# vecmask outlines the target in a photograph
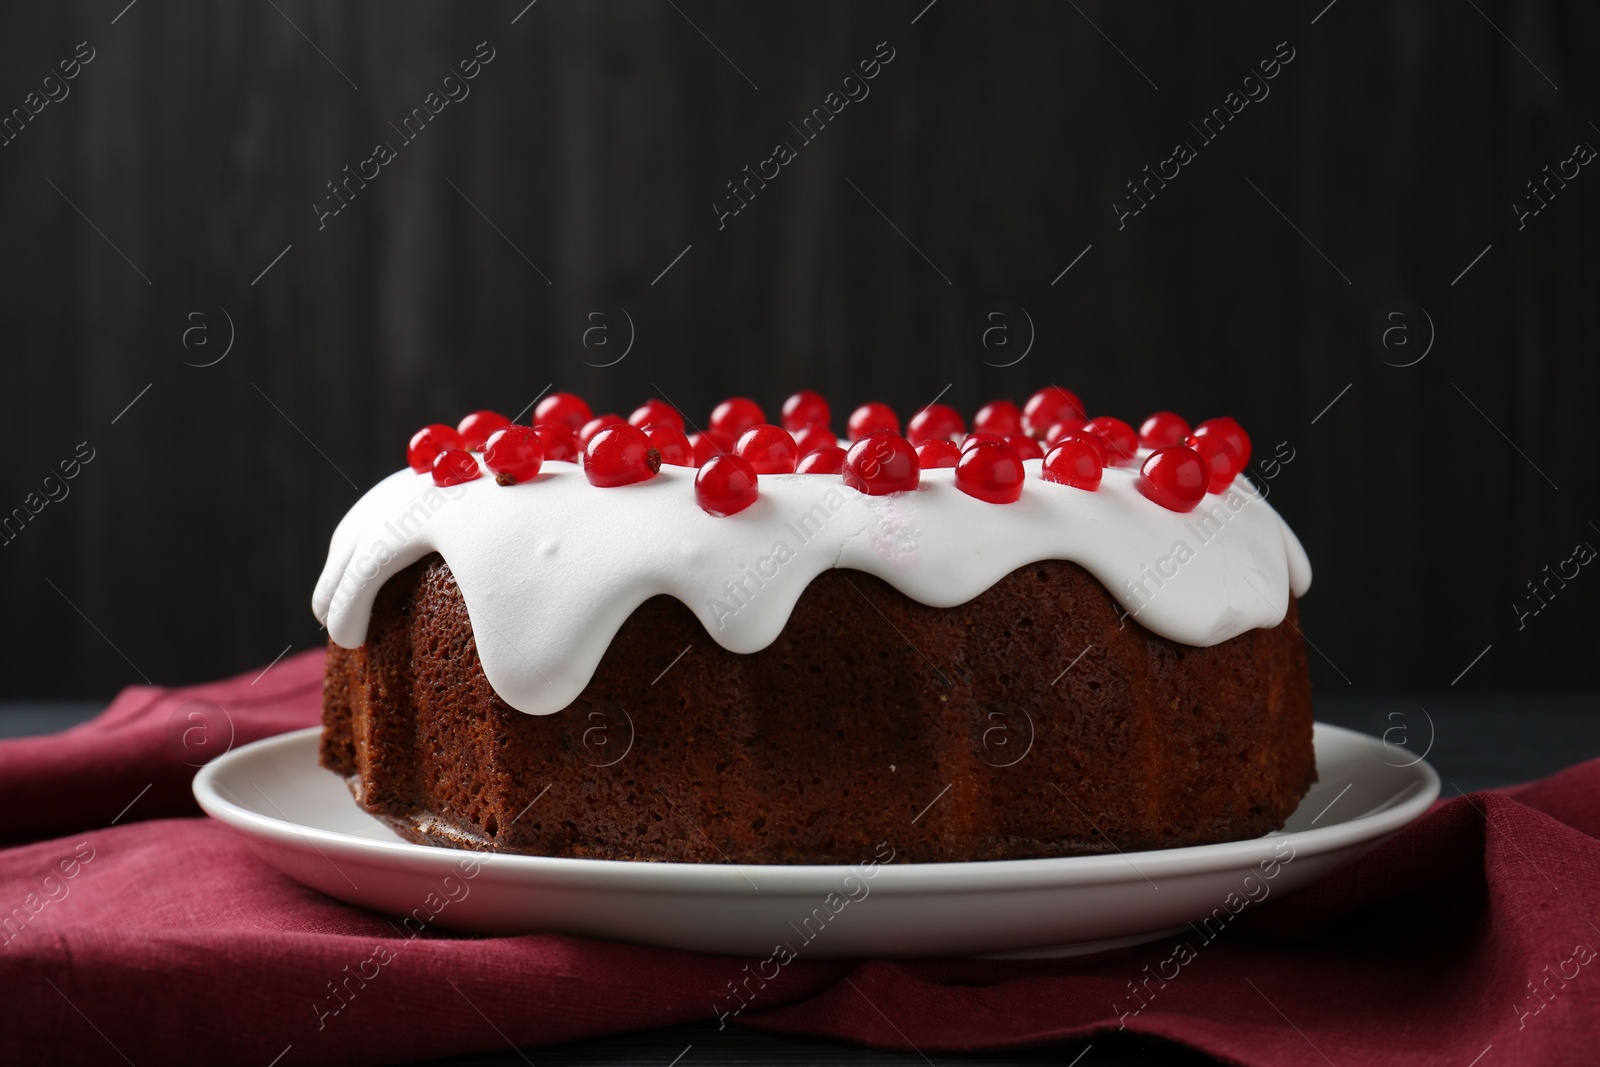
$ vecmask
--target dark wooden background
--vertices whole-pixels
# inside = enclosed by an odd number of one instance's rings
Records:
[[[10,513],[84,440],[96,458],[1,551],[0,697],[103,696],[134,680],[179,683],[250,669],[320,639],[308,602],[333,525],[364,487],[399,466],[410,430],[485,405],[513,415],[551,382],[613,410],[664,394],[699,419],[720,396],[743,392],[774,406],[797,386],[825,389],[840,409],[873,398],[910,410],[941,392],[964,409],[1056,379],[1130,422],[1157,408],[1239,417],[1264,455],[1285,440],[1297,456],[1273,483],[1272,500],[1301,534],[1318,573],[1303,614],[1319,688],[1420,690],[1458,688],[1592,688],[1600,576],[1584,571],[1520,630],[1513,604],[1582,540],[1600,546],[1594,435],[1600,175],[1589,166],[1520,231],[1511,205],[1527,181],[1599,137],[1594,58],[1600,10],[1578,2],[1107,4],[935,2],[750,5],[689,0],[448,4],[101,1],[6,5],[0,13],[0,111],[9,112],[85,39],[96,57],[0,154],[0,345],[6,427],[0,514]],[[712,205],[745,164],[755,164],[884,40],[896,58],[748,208],[719,231]],[[1284,40],[1296,58],[1144,211],[1119,230],[1111,205],[1146,164],[1154,165]],[[496,58],[344,211],[319,231],[312,204],[377,142],[485,40]],[[1370,319],[1398,299],[1422,308],[1408,321],[1420,364],[1394,368],[1368,341]],[[584,349],[591,312],[608,315],[610,347]],[[1009,321],[1013,348],[985,349],[983,328]]]

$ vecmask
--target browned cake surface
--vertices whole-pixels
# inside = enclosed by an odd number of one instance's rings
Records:
[[[581,698],[559,713],[540,717],[515,711],[494,694],[481,669],[467,613],[447,564],[433,554],[390,579],[376,598],[366,645],[351,651],[329,644],[321,762],[347,776],[361,804],[412,840],[486,850],[611,859],[754,863],[857,862],[888,840],[906,862],[985,860],[1181,846],[1254,837],[1281,826],[1315,778],[1309,674],[1292,602],[1288,621],[1205,649],[1175,644],[1129,621],[1100,584],[1074,563],[1050,561],[1021,568],[966,605],[940,610],[914,602],[875,577],[852,571],[825,572],[811,583],[776,642],[755,655],[722,650],[683,604],[662,595],[643,604],[620,629]]]

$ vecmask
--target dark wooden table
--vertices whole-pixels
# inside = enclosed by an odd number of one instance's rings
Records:
[[[1436,694],[1355,697],[1326,692],[1317,696],[1317,719],[1376,735],[1401,724],[1408,745],[1428,752],[1427,758],[1442,777],[1444,797],[1534,779],[1600,754],[1600,695]],[[437,1067],[496,1067],[529,1064],[638,1065],[696,1067],[741,1063],[924,1064],[932,1062],[983,1065],[1054,1063],[1079,1067],[1154,1063],[1184,1065],[1217,1062],[1185,1048],[1155,1039],[1118,1033],[1036,1049],[979,1054],[881,1052],[826,1040],[766,1034],[733,1027],[718,1031],[714,1020],[522,1051],[513,1049],[431,1061]],[[0,703],[0,738],[52,732],[86,720],[101,710],[99,703]]]

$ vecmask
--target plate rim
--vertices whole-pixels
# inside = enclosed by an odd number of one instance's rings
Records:
[[[706,892],[749,893],[751,876],[766,890],[811,892],[861,868],[872,856],[853,864],[724,864],[593,859],[484,852],[361,837],[262,814],[226,797],[217,782],[250,760],[268,758],[280,750],[304,745],[322,732],[320,725],[266,737],[231,750],[199,768],[191,791],[205,814],[247,838],[260,838],[291,847],[332,845],[347,857],[410,867],[430,867],[454,857],[473,856],[484,871],[537,880],[586,883],[601,891]],[[1295,859],[1331,853],[1386,838],[1424,814],[1440,795],[1440,777],[1424,759],[1396,769],[1413,773],[1413,781],[1376,810],[1310,830],[1282,832],[1236,841],[1146,851],[985,861],[878,862],[873,889],[907,893],[956,893],[998,884],[1014,890],[1039,885],[1110,884],[1148,880],[1152,875],[1179,876],[1223,872],[1251,865],[1275,851],[1277,842],[1292,842]],[[1373,744],[1378,740],[1355,730],[1317,721],[1313,740],[1325,734]]]

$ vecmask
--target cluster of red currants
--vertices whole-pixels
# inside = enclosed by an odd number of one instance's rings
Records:
[[[406,453],[410,466],[445,487],[480,477],[475,451],[501,486],[530,480],[547,459],[581,463],[588,481],[597,486],[619,486],[650,479],[663,464],[696,468],[696,498],[702,508],[717,517],[735,514],[756,501],[760,474],[839,474],[846,485],[872,496],[916,489],[923,469],[953,466],[958,490],[998,505],[1019,500],[1024,481],[1023,460],[1040,459],[1042,480],[1094,492],[1107,466],[1140,468],[1136,486],[1149,499],[1173,511],[1191,511],[1208,492],[1223,493],[1249,461],[1250,439],[1235,420],[1224,416],[1193,426],[1171,411],[1152,414],[1138,429],[1109,415],[1090,419],[1076,394],[1053,385],[1038,391],[1021,407],[1009,400],[992,400],[975,414],[970,431],[958,411],[935,402],[917,411],[904,426],[889,406],[874,402],[858,406],[847,419],[848,448],[830,431],[831,408],[821,394],[802,390],[784,401],[780,425],[768,423],[761,407],[746,397],[729,398],[715,407],[705,430],[686,434],[683,416],[665,401],[650,399],[625,420],[617,414],[594,415],[584,400],[571,393],[553,393],[537,405],[532,426],[518,425],[491,411],[474,411],[456,427],[428,425],[413,435]]]

